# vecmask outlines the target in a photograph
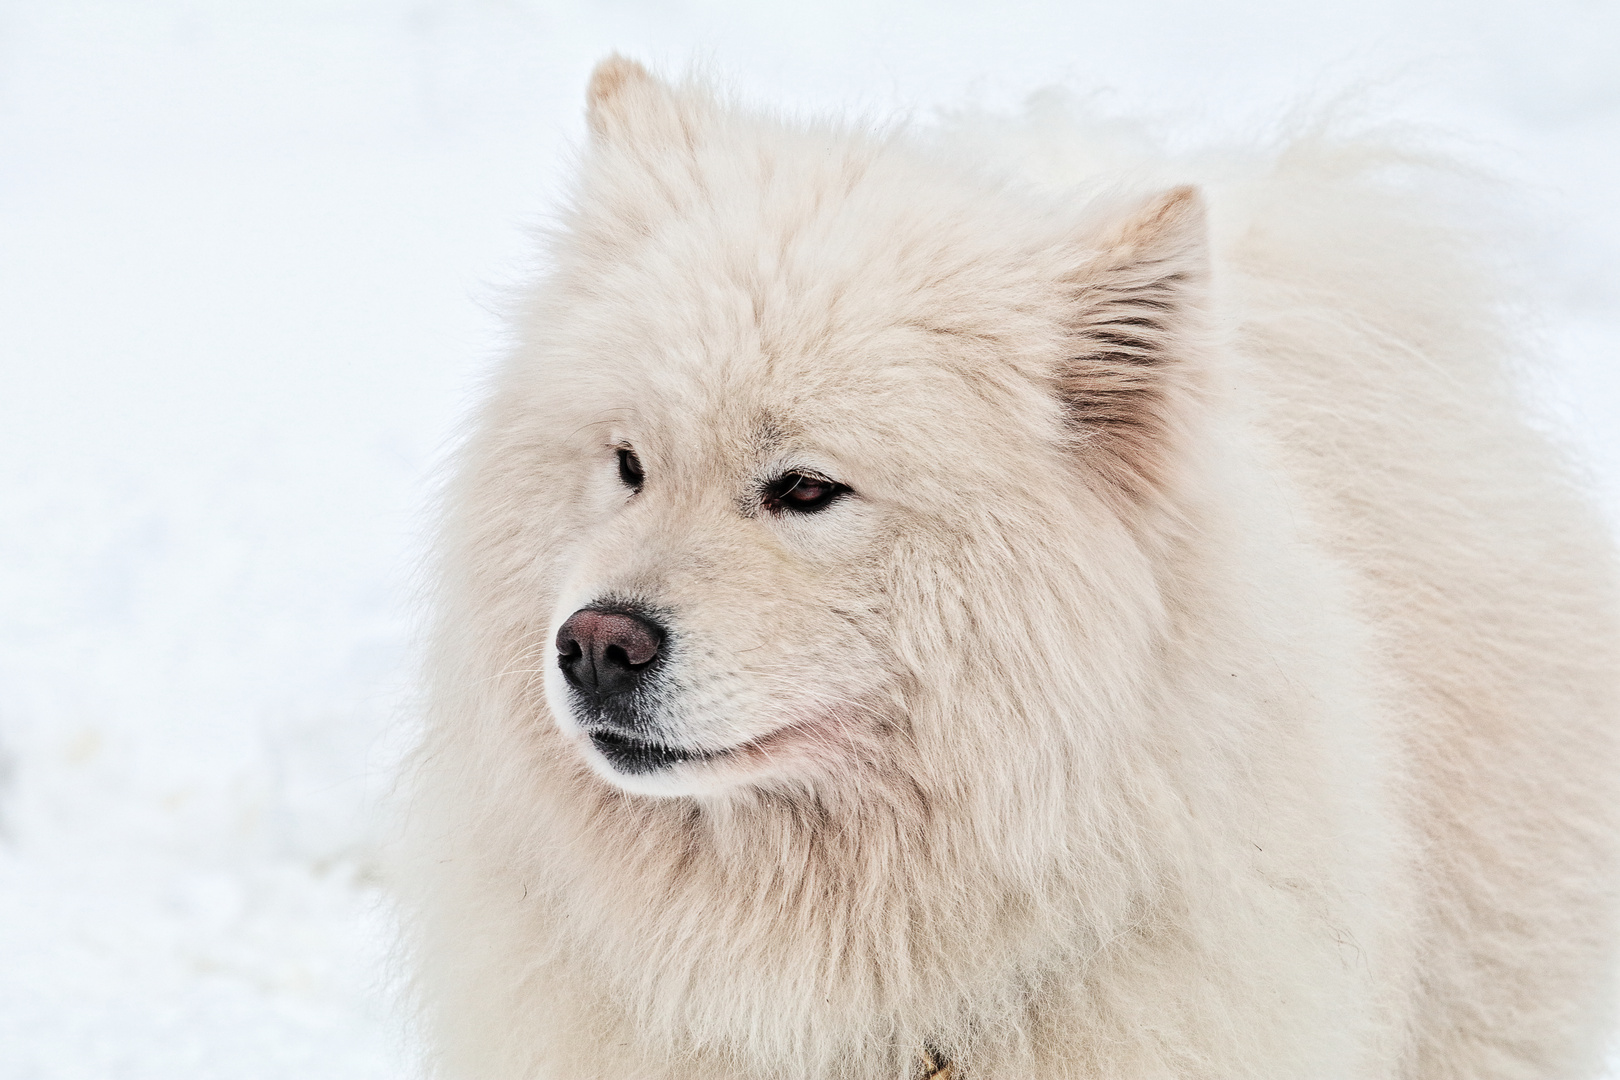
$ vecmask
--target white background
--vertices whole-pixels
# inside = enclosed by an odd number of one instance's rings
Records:
[[[526,227],[544,222],[582,135],[581,89],[593,60],[616,48],[676,71],[698,58],[750,97],[803,109],[855,108],[880,119],[969,101],[1009,109],[1038,87],[1061,83],[1119,113],[1172,117],[1183,133],[1254,132],[1297,102],[1361,86],[1376,113],[1441,125],[1466,140],[1465,154],[1514,182],[1534,222],[1525,256],[1543,295],[1553,374],[1545,388],[1611,508],[1620,507],[1620,263],[1620,3],[1570,0],[966,3],[827,0],[790,4],[390,0],[307,2],[0,0],[0,758],[0,1078],[402,1078],[416,1071],[389,1002],[386,919],[379,910],[376,813],[410,701],[410,575],[427,519],[432,470],[501,344],[499,305],[532,266]]]

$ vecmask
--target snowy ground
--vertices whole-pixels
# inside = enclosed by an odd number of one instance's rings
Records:
[[[528,260],[523,225],[541,220],[582,131],[580,91],[592,61],[614,47],[677,68],[697,56],[756,97],[803,107],[853,106],[877,115],[969,99],[1006,107],[1046,83],[1102,91],[1109,108],[1186,115],[1189,131],[1255,127],[1300,97],[1374,79],[1390,114],[1448,125],[1475,140],[1474,156],[1524,186],[1542,225],[1531,254],[1548,289],[1557,376],[1549,388],[1612,507],[1620,505],[1620,6],[1614,2],[1382,0],[1000,4],[858,0],[773,5],[716,0],[545,2],[538,0],[0,0],[0,597],[0,1042],[0,1080],[407,1077],[417,1072],[388,1000],[387,925],[378,908],[375,812],[409,704],[409,581],[431,469],[501,340],[494,308]]]

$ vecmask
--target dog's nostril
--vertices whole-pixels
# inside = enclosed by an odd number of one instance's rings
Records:
[[[624,692],[633,689],[660,653],[665,634],[660,626],[640,614],[623,610],[581,609],[568,618],[559,630],[556,641],[559,668],[568,682],[578,690],[597,697]]]

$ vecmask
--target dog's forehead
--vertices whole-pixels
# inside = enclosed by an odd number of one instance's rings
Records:
[[[1009,406],[1030,396],[1033,385],[1000,355],[912,325],[874,325],[805,336],[793,325],[776,334],[767,318],[752,326],[733,326],[725,333],[684,335],[664,329],[637,351],[637,361],[620,366],[619,377],[604,385],[604,408],[633,411],[633,425],[647,433],[657,432],[693,452],[705,448],[725,456],[769,457],[836,443],[903,444],[917,446],[950,440],[968,424],[1004,424]]]
[[[593,406],[602,411],[633,409],[641,426],[662,429],[691,449],[706,445],[731,455],[841,437],[933,442],[991,411],[1028,399],[1039,352],[1062,337],[1054,307],[1035,293],[1058,289],[1040,281],[1038,228],[980,188],[940,183],[938,170],[917,170],[914,162],[821,145],[780,152],[763,166],[704,177],[698,196],[649,223],[636,237],[583,259],[581,281],[558,314],[569,321],[588,361],[558,374],[591,381]]]

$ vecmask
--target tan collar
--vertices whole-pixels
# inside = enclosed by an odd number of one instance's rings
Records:
[[[919,1055],[922,1065],[920,1080],[954,1080],[956,1075],[953,1064],[941,1053],[932,1047],[925,1047]]]

